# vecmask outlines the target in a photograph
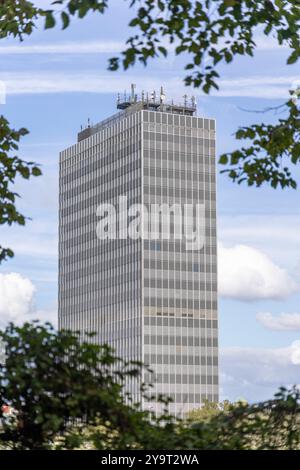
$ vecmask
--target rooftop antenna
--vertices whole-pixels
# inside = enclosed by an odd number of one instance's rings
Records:
[[[120,93],[118,93],[117,98],[117,104],[121,103],[120,102]]]
[[[124,90],[124,102],[126,102],[126,97],[127,99],[126,94],[126,90]]]
[[[142,101],[143,102],[144,102],[145,96],[144,90],[142,90],[142,95],[141,93]]]
[[[147,104],[149,104],[149,95],[148,91],[146,96]]]
[[[192,96],[191,101],[193,109],[194,108],[196,107],[196,100],[195,96]]]
[[[135,100],[135,91],[136,85],[132,83],[131,86],[131,102],[134,102]]]
[[[154,91],[156,90],[152,91],[151,95],[151,99],[155,104],[156,98],[156,91]]]
[[[184,99],[184,107],[187,107],[187,99],[188,97],[186,93],[183,97]]]
[[[160,97],[160,103],[163,104],[166,98],[165,94],[164,93],[163,86],[161,86]]]
[[[88,128],[90,128],[90,118],[88,118]]]

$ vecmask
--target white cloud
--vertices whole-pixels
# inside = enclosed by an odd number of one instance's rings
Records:
[[[4,82],[0,81],[0,105],[2,104],[6,104],[6,86]]]
[[[300,341],[296,341],[292,343],[291,350],[291,360],[292,364],[296,365],[300,365]]]
[[[285,99],[289,97],[289,90],[293,88],[293,84],[300,78],[292,75],[280,76],[273,76],[255,75],[257,76],[245,77],[239,77],[227,79],[220,79],[220,91],[213,94],[226,97],[231,96],[248,97],[252,97],[268,99]]]
[[[281,300],[287,298],[292,294],[300,291],[299,285],[288,275],[287,271],[278,266],[264,253],[254,248],[244,245],[239,245],[229,248],[220,245],[219,250],[219,292],[221,296],[243,301],[253,301],[263,299]]]
[[[163,78],[160,79],[142,75],[116,74],[109,72],[101,75],[91,71],[87,71],[84,73],[74,71],[74,72],[66,71],[59,73],[50,70],[43,72],[26,71],[22,72],[5,72],[0,75],[0,79],[6,83],[7,90],[7,94],[28,94],[51,93],[64,93],[73,92],[106,94],[107,93],[114,93],[116,94],[125,89],[130,90],[131,83],[135,83],[140,79],[143,83],[144,90],[160,89],[163,82]],[[172,79],[166,79],[168,86],[168,92],[176,97],[181,97],[184,91],[184,87],[180,78],[174,78]]]
[[[280,45],[276,39],[270,36],[266,36],[262,34],[254,38],[257,48],[260,51],[275,51],[277,52],[284,49],[288,49],[289,47],[288,43],[286,42],[281,45]]]
[[[31,43],[32,44],[25,43],[0,46],[0,54],[6,55],[37,54],[86,54],[119,53],[126,48],[126,41],[106,40],[91,40],[87,41],[74,41],[46,43],[39,44]],[[257,50],[262,51],[283,50],[288,48],[288,44],[279,45],[277,39],[263,35],[259,35],[255,39]],[[168,49],[171,55],[175,57],[174,50],[179,43],[171,44],[166,40],[162,40],[161,44]],[[220,43],[221,47],[225,46],[225,41]]]
[[[23,277],[18,273],[13,272],[5,274],[0,273],[0,326],[5,327],[10,321],[18,324],[35,319],[39,319],[42,321],[49,321],[56,322],[56,314],[52,311],[39,311],[35,309],[35,300],[36,288],[30,279]]]
[[[277,392],[280,386],[288,387],[299,384],[300,360],[300,341],[296,341],[286,348],[269,349],[265,348],[244,348],[238,347],[224,348],[220,351],[221,391],[222,398],[228,398],[231,400],[235,400],[239,398],[244,398],[250,401],[262,400],[270,398]]]
[[[300,263],[294,255],[300,252],[300,218],[298,212],[288,213],[289,208],[283,205],[280,207],[287,212],[283,214],[261,213],[263,214],[250,213],[246,215],[220,215],[219,220],[219,236],[223,243],[231,245],[242,244],[252,246],[265,253],[278,264],[289,269],[289,272],[295,271],[295,275],[300,277]],[[272,203],[278,208],[282,204],[286,203],[289,199],[283,198],[282,193],[274,192],[270,194],[269,201],[265,195],[264,208],[269,208]],[[254,194],[253,201],[253,205],[257,203],[257,199]]]
[[[12,55],[16,54],[20,55],[25,54],[91,54],[114,53],[119,53],[124,47],[124,43],[116,41],[85,41],[80,42],[74,41],[73,42],[57,43],[35,44],[24,44],[0,46],[0,55]]]
[[[10,273],[8,274],[0,274],[0,314],[3,320],[4,318],[11,319],[23,316],[23,315],[31,312],[33,307],[33,300],[36,289],[30,280],[21,276],[19,273]]]
[[[261,214],[249,214],[245,215],[221,215],[219,220],[222,239],[231,240],[243,240],[243,242],[263,242],[266,247],[273,243],[281,243],[283,249],[293,245],[293,251],[296,247],[300,248],[300,240],[299,236],[300,226],[300,218],[298,213],[286,214],[269,214],[265,213]],[[271,196],[273,200],[278,195],[272,192]],[[283,195],[279,194],[280,198]]]
[[[28,45],[28,41],[25,43],[0,46],[0,54],[3,55],[40,54],[91,54],[114,53],[120,53],[126,46],[126,41],[106,40],[90,40],[88,41],[73,41],[36,44],[32,43]],[[257,46],[257,50],[264,51],[276,50],[276,51],[288,48],[288,44],[279,45],[275,38],[259,35],[255,40]],[[171,53],[173,61],[175,56],[174,51],[177,44],[171,44],[164,39],[161,44],[168,49]]]
[[[283,313],[279,316],[275,316],[268,312],[259,312],[256,317],[259,323],[261,323],[265,328],[276,331],[300,331],[300,314],[296,313],[289,314],[287,313]]]
[[[168,94],[176,99],[182,96],[186,90],[181,77],[170,78],[169,76],[152,77],[145,73],[138,73],[135,75],[107,73],[101,75],[92,71],[80,72],[76,72],[64,71],[60,73],[50,70],[41,71],[3,72],[0,76],[0,80],[6,82],[7,95],[26,94],[55,93],[96,93],[100,94],[111,93],[117,93],[121,90],[126,89],[130,89],[130,84],[142,81],[144,89],[149,90],[155,89],[159,90],[164,81],[167,85]],[[289,96],[288,91],[298,78],[295,76],[273,77],[275,76],[256,76],[251,78],[247,77],[240,77],[233,79],[221,79],[219,82],[221,91],[212,93],[214,96],[233,97],[260,97],[268,99],[285,99]]]

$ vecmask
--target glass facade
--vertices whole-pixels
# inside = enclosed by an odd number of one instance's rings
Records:
[[[154,373],[145,375],[144,380],[154,382],[152,393],[171,395],[170,412],[181,415],[198,406],[205,400],[218,401],[218,346],[217,289],[215,134],[215,120],[167,112],[151,111],[132,106],[109,119],[81,133],[80,142],[60,153],[59,254],[59,328],[95,332],[97,341],[111,344],[119,355],[127,359],[137,359],[149,364]],[[97,205],[108,202],[116,206],[119,196],[127,195],[128,206],[138,203],[150,208],[150,204],[204,204],[205,244],[198,251],[187,251],[184,240],[149,240],[131,239],[99,240],[96,235]],[[159,405],[155,401],[143,405],[159,412]],[[138,383],[130,385],[138,399]]]

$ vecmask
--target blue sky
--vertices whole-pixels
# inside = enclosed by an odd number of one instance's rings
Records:
[[[117,93],[130,89],[130,83],[136,83],[138,90],[157,90],[163,85],[168,98],[182,99],[184,93],[197,96],[198,114],[216,118],[218,131],[218,154],[237,147],[232,135],[239,125],[246,125],[261,119],[273,122],[279,117],[270,112],[264,116],[244,112],[239,108],[260,109],[281,104],[288,95],[288,90],[300,77],[299,66],[285,66],[288,51],[285,47],[279,48],[273,40],[266,40],[258,31],[257,40],[259,47],[255,58],[240,58],[229,66],[220,67],[220,92],[208,97],[193,89],[185,89],[182,83],[184,60],[173,57],[152,61],[146,69],[139,66],[126,72],[111,73],[106,70],[108,58],[118,53],[128,35],[128,21],[131,14],[126,3],[114,0],[111,9],[105,16],[91,15],[82,21],[75,20],[70,28],[63,32],[58,28],[48,31],[38,30],[20,46],[16,40],[1,40],[0,45],[0,79],[6,83],[7,100],[0,110],[15,127],[26,126],[31,134],[23,140],[20,153],[24,158],[41,162],[44,176],[30,182],[18,182],[18,190],[22,195],[19,206],[31,219],[25,228],[1,228],[1,243],[14,247],[16,257],[1,266],[0,274],[0,320],[2,325],[9,319],[20,320],[36,317],[56,321],[57,275],[57,232],[58,152],[73,143],[81,124],[86,124],[88,118],[95,123],[114,113]],[[220,340],[221,398],[259,400],[271,396],[279,386],[297,383],[300,370],[300,241],[299,192],[292,190],[255,189],[234,185],[223,176],[218,176],[218,228],[220,263]],[[45,6],[50,2],[35,2]]]

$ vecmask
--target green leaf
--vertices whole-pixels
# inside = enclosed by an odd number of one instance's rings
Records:
[[[165,47],[159,46],[158,49],[163,55],[165,57],[167,57],[167,49]]]
[[[69,16],[66,12],[62,12],[61,14],[61,18],[63,23],[63,28],[61,29],[66,29],[69,25],[70,24],[70,20]]]
[[[223,2],[226,7],[235,6],[237,2],[237,0],[224,0]]]
[[[45,19],[45,29],[49,29],[54,27],[56,23],[53,13],[50,11],[48,12],[47,13]]]
[[[296,63],[299,58],[300,54],[300,50],[295,50],[289,57],[287,61],[287,64],[290,65]]]
[[[42,173],[41,169],[38,167],[33,167],[32,170],[32,175],[35,176],[40,176]]]
[[[228,156],[225,154],[224,154],[220,156],[219,161],[220,164],[224,165],[228,163]]]

